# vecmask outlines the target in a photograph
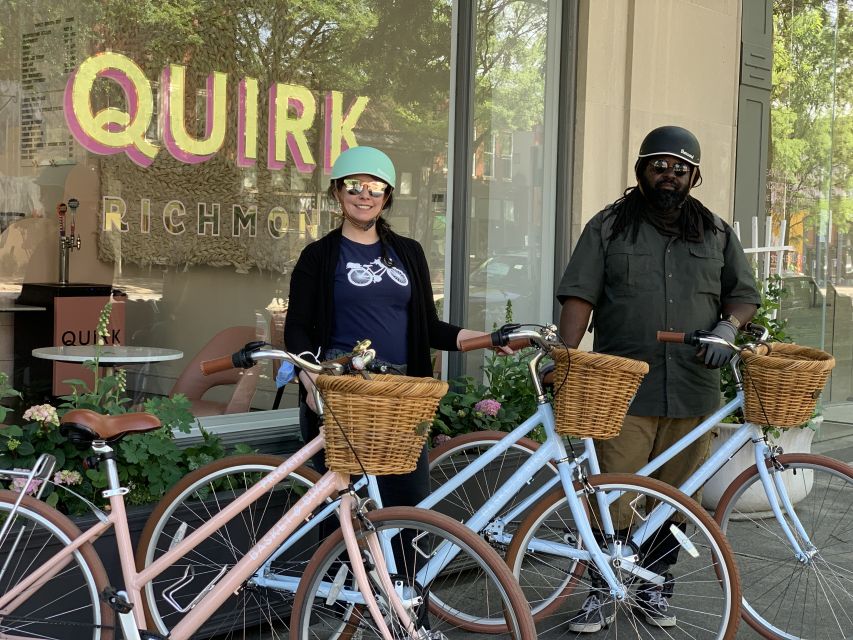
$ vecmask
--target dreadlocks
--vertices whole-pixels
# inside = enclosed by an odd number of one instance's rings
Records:
[[[636,242],[641,222],[647,217],[649,204],[637,185],[626,189],[621,197],[606,207],[608,212],[605,218],[614,217],[611,236],[607,240],[612,240],[623,234],[627,236],[630,228],[632,242]],[[681,206],[682,214],[679,218],[680,231],[679,236],[681,240],[686,242],[690,238],[702,237],[705,231],[710,231],[715,234],[719,231],[724,231],[716,226],[713,213],[698,200],[688,195]]]

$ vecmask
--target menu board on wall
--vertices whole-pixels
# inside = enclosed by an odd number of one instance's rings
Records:
[[[66,80],[69,73],[77,64],[75,18],[63,17],[34,23],[21,33],[20,161],[22,166],[72,163],[74,156],[74,138],[65,124],[63,112],[63,98]]]

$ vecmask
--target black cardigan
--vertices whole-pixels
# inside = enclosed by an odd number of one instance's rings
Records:
[[[318,347],[322,347],[321,356],[329,348],[334,314],[334,277],[340,251],[341,229],[337,228],[304,248],[291,274],[288,309],[285,321],[284,338],[287,350],[297,354],[306,351],[316,354]],[[408,350],[407,373],[411,376],[432,376],[430,347],[447,351],[456,350],[456,337],[461,328],[438,319],[433,297],[429,269],[423,249],[417,241],[389,232],[388,243],[402,262],[412,286],[412,294],[408,309]]]

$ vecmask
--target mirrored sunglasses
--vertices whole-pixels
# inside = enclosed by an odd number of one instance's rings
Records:
[[[650,164],[656,174],[662,174],[666,172],[671,168],[672,168],[674,175],[680,177],[690,172],[691,166],[688,164],[680,162],[670,163],[666,160],[662,159],[657,159]]]
[[[388,187],[386,183],[379,181],[362,182],[360,179],[343,179],[343,185],[348,194],[353,195],[361,194],[366,187],[370,196],[375,197],[380,197],[384,195]]]

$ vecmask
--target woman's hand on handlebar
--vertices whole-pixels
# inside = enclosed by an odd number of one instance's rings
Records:
[[[492,335],[486,332],[463,329],[457,334],[456,343],[457,349],[461,350],[461,343],[466,340],[469,340],[473,338],[479,338]],[[504,346],[491,347],[498,355],[511,355],[515,353],[515,351],[510,345]]]

